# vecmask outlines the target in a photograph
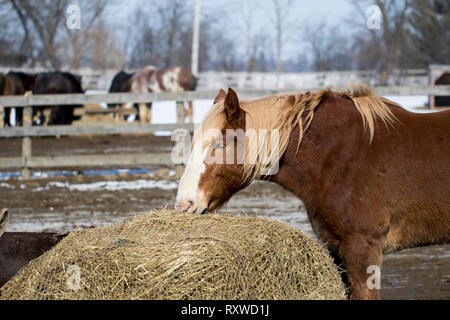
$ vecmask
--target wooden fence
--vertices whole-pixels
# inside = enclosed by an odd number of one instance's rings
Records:
[[[88,95],[79,94],[45,95],[11,96],[0,97],[0,106],[24,108],[23,127],[5,128],[0,128],[0,138],[8,138],[17,137],[22,138],[22,157],[0,158],[0,169],[22,168],[22,179],[30,179],[30,169],[37,168],[84,166],[103,166],[116,165],[120,166],[141,165],[166,165],[171,163],[171,154],[128,154],[106,155],[82,155],[39,157],[32,156],[32,138],[46,136],[100,135],[119,134],[153,133],[157,131],[172,131],[176,129],[185,129],[189,131],[193,130],[193,124],[184,124],[184,108],[182,103],[177,102],[177,124],[128,124],[106,125],[72,126],[32,126],[32,106],[62,105],[110,103],[115,103],[119,104],[128,102],[145,103],[160,101],[184,101],[208,99],[213,100],[218,91],[203,91],[198,92],[164,93],[136,94],[121,93]],[[450,86],[400,86],[396,87],[376,87],[375,91],[377,95],[385,96],[390,95],[450,95]],[[273,94],[293,92],[290,90],[239,90],[238,93],[241,98],[251,98],[265,96]],[[178,176],[182,173],[182,166],[175,164]],[[316,90],[312,89],[302,89],[301,91]]]

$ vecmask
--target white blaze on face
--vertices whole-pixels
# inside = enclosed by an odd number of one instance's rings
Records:
[[[176,201],[176,210],[186,211],[190,213],[203,213],[207,208],[208,202],[203,191],[199,189],[200,178],[206,169],[205,160],[208,154],[208,148],[203,148],[203,141],[214,141],[217,134],[217,130],[212,130],[207,137],[199,137],[194,138],[195,143],[187,164],[183,175],[180,181]]]

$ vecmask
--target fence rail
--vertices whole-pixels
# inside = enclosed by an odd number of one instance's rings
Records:
[[[184,110],[183,106],[177,103],[177,124],[141,124],[72,126],[32,127],[32,106],[93,104],[104,103],[113,103],[118,104],[130,102],[139,103],[146,103],[160,101],[183,101],[213,99],[218,91],[198,91],[196,92],[164,93],[136,94],[122,93],[89,95],[79,94],[44,95],[12,96],[0,97],[0,106],[24,108],[23,127],[7,128],[0,128],[0,138],[8,138],[17,137],[22,138],[22,157],[0,158],[0,169],[22,168],[22,179],[30,179],[30,169],[37,168],[99,166],[108,166],[117,165],[121,166],[138,165],[167,165],[171,163],[170,154],[127,154],[105,155],[73,155],[66,157],[61,156],[39,157],[32,156],[32,137],[53,136],[92,135],[152,133],[158,131],[172,131],[180,128],[193,131],[193,124],[183,124],[184,117],[180,116]],[[426,95],[433,96],[450,95],[450,86],[430,86],[419,85],[415,86],[375,87],[375,93],[382,96],[397,95]],[[292,93],[296,91],[289,88],[289,90],[239,90],[238,93],[241,98],[251,98],[283,93]],[[176,164],[177,176],[181,175],[182,167]],[[297,91],[313,91],[316,88],[310,88]]]
[[[140,103],[146,103],[160,101],[186,101],[212,99],[217,95],[217,91],[193,91],[191,92],[161,93],[135,94],[127,93],[111,93],[87,95],[85,94],[67,94],[45,95],[13,96],[8,96],[0,97],[0,106],[17,107],[37,106],[60,105],[96,104],[103,103],[125,103],[129,102]],[[433,95],[438,96],[445,95],[450,95],[450,86],[439,86],[418,85],[414,86],[405,86],[375,87],[375,93],[382,96],[395,95]],[[251,98],[283,93],[292,93],[296,91],[291,89],[287,89],[279,90],[275,89],[273,90],[238,90],[238,96],[246,98]],[[302,88],[297,91],[313,91],[319,88]]]
[[[152,133],[160,131],[173,131],[177,129],[185,129],[189,131],[193,131],[195,125],[191,124],[119,124],[115,125],[97,125],[75,126],[56,126],[42,127],[38,126],[34,127],[17,127],[4,129],[0,129],[0,138],[25,137],[63,136],[80,135],[98,135],[121,134],[125,134]]]

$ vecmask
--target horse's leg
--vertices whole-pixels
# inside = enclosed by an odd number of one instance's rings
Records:
[[[5,127],[9,126],[10,128],[11,124],[10,119],[11,109],[13,108],[9,108],[5,107],[4,110],[5,110],[4,121],[4,125]]]
[[[191,101],[189,101],[187,102],[188,106],[187,111],[185,113],[188,118],[189,123],[193,123],[193,102]]]
[[[53,109],[53,107],[51,108],[44,108],[42,112],[43,122],[43,124],[41,125],[48,126],[51,121],[51,117]]]
[[[37,125],[37,122],[39,118],[38,114],[39,112],[38,113],[38,108],[36,107],[32,107],[32,125]]]
[[[120,109],[124,109],[127,110],[131,109],[136,105],[132,102],[127,102],[129,103],[122,104],[120,108]],[[123,117],[122,115],[122,119],[126,121],[127,120],[127,116],[125,114]],[[116,114],[119,119],[121,116],[117,114]]]
[[[337,250],[333,247],[329,246],[328,249],[331,256],[335,265],[342,271],[340,274],[341,275],[341,279],[347,289],[347,298],[350,299],[350,293],[349,288],[350,290],[350,285],[347,274],[345,271],[345,267],[344,262],[342,258],[339,254],[338,250]]]
[[[4,127],[5,123],[4,111],[4,107],[0,105],[0,127]]]
[[[151,113],[152,103],[148,103],[147,105],[146,103],[147,113],[147,123],[151,123]]]
[[[140,123],[146,123],[147,119],[147,107],[145,103],[139,103],[139,113]]]
[[[379,289],[375,284],[381,280],[372,278],[379,275],[377,271],[381,270],[382,254],[382,247],[381,240],[365,235],[353,235],[343,240],[339,251],[346,268],[346,272],[350,286],[351,294],[351,299],[379,299]]]
[[[21,108],[15,108],[16,116],[16,126],[23,126],[23,110],[25,109]]]

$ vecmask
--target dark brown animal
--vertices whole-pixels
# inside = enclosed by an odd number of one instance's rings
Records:
[[[0,85],[0,95],[6,96],[13,95],[24,95],[27,91],[31,91],[34,89],[34,85],[36,77],[36,75],[32,74],[28,74],[20,72],[10,72],[1,78]],[[16,126],[21,126],[23,117],[23,108],[15,108],[16,114]],[[8,107],[5,107],[4,124],[6,126],[11,126],[10,120],[10,116],[12,108]]]
[[[389,100],[375,96],[369,88],[362,87],[351,91],[334,92],[329,90],[293,95],[281,95],[253,101],[240,101],[232,88],[226,93],[221,91],[200,129],[194,136],[193,150],[179,185],[176,208],[197,214],[211,211],[224,204],[234,194],[256,179],[265,179],[279,184],[302,200],[316,234],[326,243],[334,256],[344,264],[352,299],[378,299],[378,288],[370,285],[369,281],[375,269],[381,267],[383,253],[423,245],[450,242],[450,139],[450,111],[426,114],[410,113]],[[270,140],[277,141],[275,132],[279,135],[278,143],[268,148],[249,143],[226,134],[226,129],[243,130],[246,134],[252,130],[262,135],[261,129],[270,130]],[[265,151],[270,162],[264,162],[257,151]],[[279,168],[269,173],[260,170],[275,167]],[[228,154],[232,162],[224,162]],[[222,159],[222,164],[210,160]]]
[[[47,72],[38,74],[35,81],[34,94],[83,94],[82,85],[82,80],[81,76],[76,75],[66,72],[55,71],[53,72]],[[39,106],[33,107],[33,117],[37,125],[38,121],[40,125],[71,125],[74,120],[78,120],[80,118],[74,115],[74,110],[77,108],[82,108],[82,105],[65,105],[57,106],[54,105],[50,106]]]
[[[435,106],[440,107],[450,107],[450,96],[436,96],[435,99]],[[450,85],[450,73],[449,74],[448,72],[443,74],[435,81],[435,85]]]
[[[37,258],[53,247],[66,236],[66,234],[44,233],[30,233],[6,232],[0,238],[0,288],[32,260]]]

